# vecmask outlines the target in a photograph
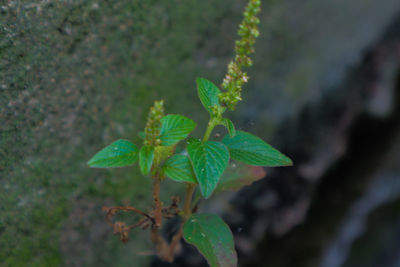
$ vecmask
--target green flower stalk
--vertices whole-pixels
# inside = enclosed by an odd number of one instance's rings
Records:
[[[155,101],[153,107],[151,107],[150,111],[147,118],[147,121],[144,132],[145,134],[144,145],[149,146],[155,147],[161,144],[161,139],[160,141],[159,137],[161,126],[161,120],[164,115],[164,111],[163,100],[159,101]]]
[[[228,65],[227,73],[221,87],[226,90],[218,96],[222,105],[227,107],[231,110],[234,110],[238,101],[242,100],[241,95],[242,85],[247,82],[249,78],[246,72],[243,72],[242,68],[252,66],[252,59],[248,56],[254,52],[254,46],[256,39],[259,35],[258,25],[259,21],[257,14],[261,11],[260,7],[261,3],[260,0],[250,0],[244,12],[244,18],[239,26],[238,35],[242,38],[235,42],[235,58]]]

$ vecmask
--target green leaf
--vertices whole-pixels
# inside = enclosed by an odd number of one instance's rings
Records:
[[[220,106],[219,101],[219,94],[221,93],[218,87],[210,81],[206,79],[202,78],[197,78],[196,80],[198,91],[198,95],[200,99],[200,100],[203,105],[212,116],[213,113],[211,107],[216,106],[214,105]]]
[[[197,183],[195,175],[193,171],[193,168],[191,163],[187,156],[181,155],[176,154],[169,158],[165,163],[163,167],[163,170],[164,174],[173,180],[178,182],[182,182]]]
[[[150,146],[144,146],[140,149],[139,156],[139,161],[140,169],[143,175],[147,175],[150,172],[154,158],[154,147]]]
[[[193,131],[197,124],[192,120],[188,118],[181,115],[167,115],[161,119],[162,125],[160,133],[160,137],[163,146],[169,146],[173,145],[187,137],[189,133]]]
[[[265,168],[258,166],[251,166],[238,162],[236,162],[229,165],[222,176],[215,191],[215,192],[220,191],[226,191],[228,190],[233,191],[237,191],[244,186],[252,184],[252,183],[261,179],[265,177],[266,173]]]
[[[114,142],[97,153],[89,160],[88,164],[90,167],[101,168],[123,167],[132,165],[138,158],[138,148],[131,141],[121,139]]]
[[[187,243],[194,245],[207,260],[211,267],[237,267],[237,255],[234,246],[234,242],[232,232],[226,223],[219,217],[213,214],[193,214],[184,225],[183,230],[183,235]]]
[[[228,132],[230,136],[230,137],[234,137],[236,135],[236,131],[233,123],[230,119],[226,118],[223,118],[222,121],[222,125],[224,125],[228,131]]]
[[[202,195],[206,198],[210,196],[216,187],[218,183],[221,176],[228,164],[229,158],[229,153],[226,147],[220,142],[210,141],[202,142],[196,139],[190,139],[187,146],[187,150],[189,155],[190,160],[191,160],[196,177],[199,184]]]
[[[287,157],[277,150],[265,142],[261,139],[249,133],[241,131],[237,131],[236,135],[233,137],[225,136],[222,142],[228,147],[230,154],[231,158],[235,160],[241,161],[247,164],[257,166],[288,166],[292,165],[292,161]]]

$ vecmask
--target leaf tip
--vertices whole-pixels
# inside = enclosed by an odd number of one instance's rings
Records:
[[[197,77],[196,79],[196,83],[199,83],[203,80],[205,79],[201,77]]]
[[[208,192],[204,192],[202,189],[201,192],[201,193],[204,198],[205,199],[209,199],[213,192],[214,191]],[[199,188],[201,189],[201,187]]]
[[[95,159],[94,161],[94,157],[92,157],[87,163],[87,164],[90,168],[94,168],[98,167],[96,164]]]
[[[288,158],[290,157],[284,156],[284,159],[282,167],[283,166],[287,166],[285,167],[289,166],[293,166],[293,162],[292,159]]]

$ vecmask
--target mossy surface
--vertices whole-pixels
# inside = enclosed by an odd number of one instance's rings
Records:
[[[119,1],[69,0],[65,1],[7,1],[0,4],[0,255],[3,266],[72,266],[125,266],[129,265],[142,266],[152,257],[136,255],[151,255],[151,244],[146,234],[139,230],[131,233],[132,239],[125,247],[111,233],[111,229],[105,224],[101,207],[107,205],[132,204],[146,210],[149,204],[151,183],[140,175],[137,168],[110,170],[89,169],[86,163],[95,152],[119,138],[130,139],[138,144],[141,140],[136,133],[144,128],[144,121],[149,108],[154,100],[165,99],[166,113],[182,113],[198,122],[198,128],[203,130],[208,116],[197,99],[194,81],[196,77],[204,77],[218,84],[222,82],[227,63],[233,53],[233,43],[245,1],[212,0],[156,1],[123,0]],[[340,80],[342,71],[358,58],[348,56],[357,54],[377,36],[400,5],[397,0],[365,1],[361,16],[352,15],[359,10],[359,1],[342,0],[337,2],[314,0],[300,6],[297,0],[285,2],[270,0],[263,2],[261,38],[256,47],[255,64],[250,73],[250,83],[244,90],[244,101],[234,116],[243,127],[252,126],[264,138],[272,136],[276,127],[286,116],[295,114],[301,107],[326,87]],[[163,201],[168,202],[169,190],[179,192],[180,187],[168,182]],[[365,22],[371,24],[367,31],[362,31]]]
[[[0,191],[0,257],[6,266],[54,266],[62,264],[120,266],[135,259],[139,266],[152,257],[139,257],[131,252],[151,248],[147,237],[138,230],[132,233],[132,242],[127,246],[122,246],[104,221],[101,206],[133,203],[140,208],[148,209],[151,181],[141,176],[136,168],[111,170],[89,169],[86,163],[93,154],[117,138],[130,139],[137,143],[142,142],[136,133],[144,128],[144,121],[151,103],[158,99],[165,99],[168,113],[181,112],[205,123],[208,114],[194,111],[202,108],[196,98],[195,78],[201,74],[213,78],[222,77],[224,66],[206,67],[208,48],[206,42],[218,21],[228,14],[233,18],[232,7],[225,1],[92,1],[24,2],[12,1],[1,7],[0,78],[1,83],[0,114],[1,123],[0,156],[0,173],[2,185]],[[180,187],[168,186],[176,191]],[[81,252],[73,246],[81,247]]]

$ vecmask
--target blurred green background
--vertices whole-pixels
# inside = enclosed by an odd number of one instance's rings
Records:
[[[140,142],[137,132],[142,130],[147,112],[154,100],[164,99],[167,113],[182,113],[198,122],[197,134],[203,131],[208,116],[197,99],[195,77],[205,77],[219,84],[225,72],[227,63],[233,55],[233,46],[245,1],[219,0],[173,0],[169,1],[141,0],[102,1],[90,0],[42,1],[6,1],[0,1],[0,265],[6,266],[146,266],[153,261],[152,246],[145,232],[138,230],[131,232],[131,240],[126,246],[120,243],[103,219],[102,206],[132,204],[143,209],[149,209],[151,181],[140,176],[136,168],[109,170],[88,169],[86,163],[94,153],[114,140],[122,138]],[[291,138],[302,127],[288,121],[299,122],[303,111],[314,105],[330,107],[325,96],[349,99],[348,77],[354,67],[362,64],[365,53],[379,44],[385,44],[384,34],[400,13],[400,2],[396,0],[326,0],[288,1],[263,0],[259,40],[254,57],[255,65],[249,72],[251,79],[244,92],[244,100],[236,111],[228,115],[242,128],[250,130],[279,147],[290,150]],[[321,126],[317,135],[328,138],[315,144],[311,136],[307,148],[293,154],[294,160],[314,162],[312,156],[324,162],[320,164],[300,165],[297,169],[305,182],[314,186],[322,175],[341,154],[344,145],[331,136],[332,132]],[[382,57],[389,62],[381,72],[385,87],[371,93],[359,109],[384,119],[393,111],[394,78],[399,66],[396,55]],[[171,192],[182,193],[182,187],[167,182],[163,198],[167,203]],[[334,266],[327,256],[304,266]],[[321,112],[314,125],[323,125],[325,112]],[[291,266],[278,259],[267,266]],[[214,200],[221,204],[236,196],[230,195]],[[400,266],[390,265],[361,265],[356,261],[345,266]],[[218,208],[216,212],[229,213],[229,208]],[[306,191],[312,201],[312,189]],[[280,135],[286,129],[291,135]],[[396,153],[390,159],[396,163]],[[395,215],[382,209],[383,214]],[[391,210],[398,210],[398,202]],[[360,242],[355,247],[362,251]],[[393,46],[391,51],[395,51],[399,46]],[[369,77],[367,72],[359,77]],[[394,176],[400,177],[396,168]],[[398,191],[391,197],[397,199]],[[396,251],[397,242],[391,248]],[[306,159],[301,154],[308,152]]]

